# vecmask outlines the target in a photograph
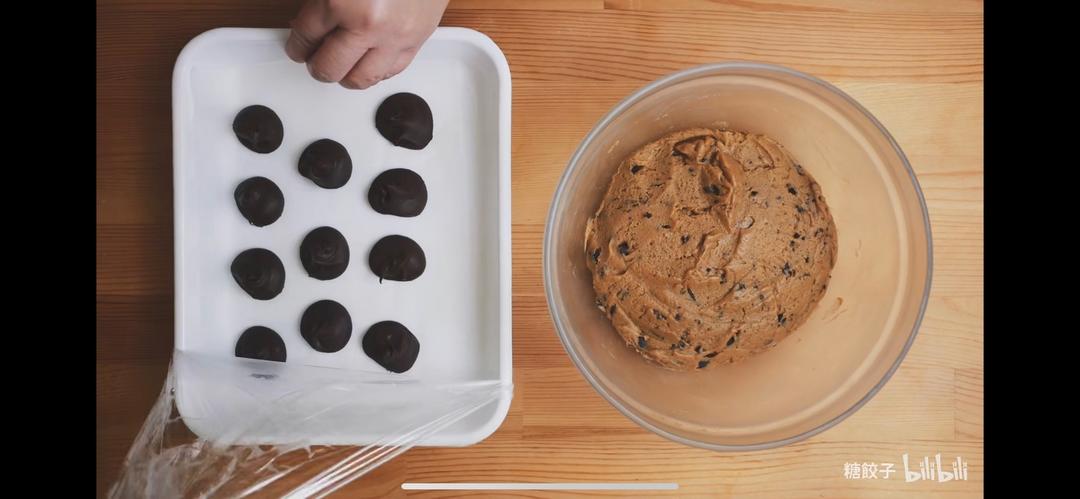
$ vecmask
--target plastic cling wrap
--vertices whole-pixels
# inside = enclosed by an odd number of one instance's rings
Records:
[[[441,431],[471,416],[493,410],[500,400],[509,400],[513,387],[498,381],[452,380],[422,380],[389,373],[324,368],[235,358],[216,358],[176,351],[162,391],[128,453],[119,478],[108,494],[113,498],[266,497],[324,497]],[[214,403],[228,397],[229,404]]]

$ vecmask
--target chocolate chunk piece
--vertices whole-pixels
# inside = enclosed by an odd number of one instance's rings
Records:
[[[382,136],[396,146],[414,150],[420,150],[427,146],[432,139],[433,129],[433,120],[430,108],[424,99],[412,93],[397,93],[386,98],[377,109],[375,119],[376,128]]]
[[[321,280],[329,280],[340,276],[346,269],[349,263],[350,255],[348,243],[342,234],[332,227],[325,226],[314,229],[306,235],[300,246],[300,260],[307,273],[313,278]]]
[[[234,279],[242,289],[252,297],[259,300],[269,300],[277,296],[283,290],[285,279],[285,271],[281,260],[271,251],[261,248],[253,248],[241,252],[233,261],[230,268],[231,273]]]
[[[286,362],[286,348],[283,340],[276,332],[269,328],[262,326],[253,326],[244,331],[239,338],[235,347],[235,356],[238,357],[279,362]]]
[[[419,277],[424,271],[426,267],[426,257],[421,247],[414,241],[407,237],[399,235],[391,235],[380,239],[374,246],[369,255],[369,265],[373,273],[379,276],[380,282],[384,279],[398,281],[410,281]]]
[[[281,121],[274,111],[264,105],[252,105],[241,110],[234,119],[233,130],[241,144],[256,153],[267,154],[276,150],[283,141],[283,126]]]
[[[339,351],[348,343],[352,333],[352,325],[351,318],[344,306],[337,302],[330,300],[321,300],[314,303],[307,308],[301,317],[300,330],[302,336],[312,348],[319,352],[330,353]]]
[[[320,139],[307,146],[301,155],[298,164],[298,169],[301,175],[309,179],[320,187],[328,189],[336,189],[345,185],[351,177],[352,169],[351,158],[344,146],[332,139]]]
[[[250,224],[261,227],[271,224],[277,220],[282,214],[284,205],[284,197],[282,192],[275,183],[264,177],[251,177],[240,183],[234,191],[234,199],[241,214]]]
[[[394,321],[382,321],[371,326],[364,335],[361,342],[364,352],[379,365],[392,372],[401,373],[408,371],[414,364],[418,356],[420,345],[418,339],[403,325]]]
[[[375,178],[368,191],[368,200],[373,209],[378,213],[403,217],[415,217],[423,211],[427,203],[428,195],[425,183],[421,177],[413,171],[402,168],[386,170]]]

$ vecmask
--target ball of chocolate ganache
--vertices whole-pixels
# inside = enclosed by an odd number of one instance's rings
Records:
[[[397,93],[386,98],[378,107],[375,118],[376,127],[382,136],[396,146],[416,150],[424,149],[432,139],[433,120],[430,108],[424,99],[412,93]]]
[[[283,212],[284,202],[283,193],[275,183],[264,177],[251,177],[240,183],[234,191],[234,198],[241,215],[253,225],[261,227],[271,224],[277,220]]]
[[[384,171],[374,179],[369,189],[368,198],[370,205],[378,213],[403,217],[415,217],[423,211],[427,202],[427,190],[423,179],[413,171],[402,168],[397,168]]]
[[[351,158],[343,145],[331,139],[320,139],[307,146],[300,156],[298,167],[300,174],[314,182],[318,186],[328,189],[336,189],[345,185],[351,177],[352,169]]]
[[[390,371],[397,373],[407,372],[414,364],[418,356],[420,346],[417,338],[403,325],[394,321],[382,321],[371,326],[362,338],[362,346],[365,353],[381,366]]]
[[[340,276],[347,268],[350,257],[348,243],[340,232],[331,227],[324,226],[314,229],[306,235],[300,246],[300,257],[302,265],[311,277],[321,280],[329,280]]]
[[[240,142],[249,149],[257,153],[266,154],[274,151],[281,145],[283,138],[283,126],[281,121],[274,111],[264,105],[252,105],[241,110],[236,116],[233,123],[233,130]]]
[[[272,329],[262,326],[254,326],[249,328],[242,333],[235,346],[235,356],[239,357],[280,362],[286,362],[286,347],[281,337]]]
[[[345,308],[340,304],[331,300],[321,300],[310,305],[302,315],[300,327],[302,337],[307,341],[312,348],[319,352],[330,353],[339,351],[346,345],[351,337],[352,329],[352,324],[350,316]]]
[[[285,271],[281,260],[271,251],[261,248],[252,248],[241,252],[233,261],[230,268],[232,276],[242,289],[252,297],[259,300],[269,300],[275,297],[283,290],[285,279]]]
[[[381,238],[374,246],[369,255],[369,267],[379,277],[380,283],[384,279],[398,281],[410,281],[419,277],[424,271],[426,267],[426,257],[420,246],[410,238],[399,235],[392,235]]]

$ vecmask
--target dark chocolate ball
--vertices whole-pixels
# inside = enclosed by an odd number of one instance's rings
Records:
[[[350,256],[348,243],[340,232],[331,227],[324,226],[315,229],[307,234],[301,244],[300,249],[300,257],[302,265],[311,277],[321,280],[329,280],[340,276],[347,268]]]
[[[424,271],[426,267],[426,258],[423,250],[416,242],[407,237],[399,235],[391,235],[380,239],[374,246],[369,255],[369,267],[379,278],[381,283],[383,279],[398,281],[410,281],[419,277]]]
[[[420,214],[426,206],[428,194],[425,183],[421,177],[413,171],[402,168],[397,168],[384,171],[374,179],[369,189],[368,196],[369,203],[375,211],[379,213],[404,217],[414,217]]]
[[[286,362],[286,347],[281,337],[272,329],[262,326],[254,326],[249,328],[242,333],[235,346],[235,356],[239,357],[280,362]]]
[[[420,345],[418,339],[403,325],[394,321],[382,321],[371,326],[362,338],[362,346],[365,353],[376,362],[387,370],[397,373],[407,372],[414,364],[418,356]]]
[[[350,156],[344,146],[332,139],[320,139],[307,146],[300,156],[298,167],[300,174],[314,182],[318,186],[328,189],[336,189],[345,185],[351,177],[352,169],[352,164]]]
[[[240,183],[234,191],[234,198],[241,215],[255,226],[262,227],[273,223],[280,217],[283,211],[284,203],[283,193],[274,182],[264,177],[251,177]]]
[[[274,151],[281,145],[283,138],[283,126],[281,120],[274,111],[264,105],[252,105],[241,110],[236,116],[233,123],[233,130],[240,142],[249,149],[257,153],[266,154]]]
[[[285,278],[285,271],[281,260],[271,251],[261,248],[253,248],[241,252],[233,261],[230,268],[232,276],[242,289],[252,297],[259,300],[269,300],[277,296],[283,289]]]
[[[433,120],[430,108],[424,99],[412,93],[397,93],[386,98],[378,107],[375,118],[376,127],[382,136],[396,146],[416,150],[424,149],[432,139]]]
[[[352,324],[350,316],[344,306],[332,300],[321,300],[310,305],[302,315],[300,327],[302,336],[312,348],[320,352],[330,353],[339,351],[348,343],[352,333]]]

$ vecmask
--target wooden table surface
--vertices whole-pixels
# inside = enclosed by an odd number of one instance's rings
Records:
[[[907,497],[918,492],[951,497],[982,496],[983,435],[983,6],[981,1],[735,0],[456,0],[443,18],[443,25],[469,27],[488,34],[506,54],[513,76],[512,144],[514,400],[504,424],[493,436],[472,448],[416,448],[345,489],[339,496],[401,496],[403,481],[677,481],[682,496],[795,497]],[[721,60],[755,60],[785,65],[829,80],[859,100],[893,133],[913,164],[926,197],[932,220],[935,264],[933,289],[923,326],[905,362],[885,388],[862,409],[836,427],[803,442],[764,452],[718,453],[677,445],[638,427],[606,403],[576,371],[560,345],[548,315],[541,279],[541,235],[552,191],[574,148],[595,122],[621,98],[657,77],[693,65]],[[185,42],[205,30],[222,26],[285,27],[297,8],[295,0],[98,0],[97,13],[97,491],[104,494],[162,384],[173,343],[171,69]],[[969,463],[968,481],[905,483],[903,478],[855,480],[842,476],[845,462],[894,462],[899,469],[903,452],[915,459],[941,453],[943,461],[959,455]]]

